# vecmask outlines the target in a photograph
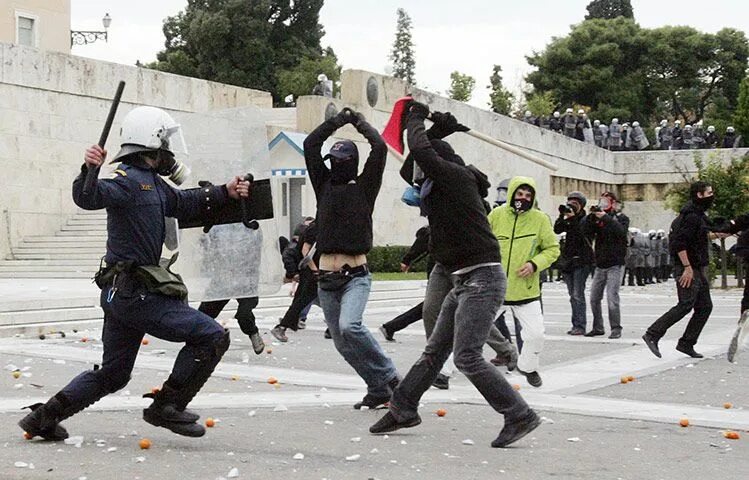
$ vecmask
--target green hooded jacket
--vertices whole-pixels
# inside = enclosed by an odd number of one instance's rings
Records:
[[[507,274],[508,282],[505,298],[505,304],[522,304],[540,298],[540,272],[548,268],[560,255],[560,248],[549,217],[543,212],[535,208],[518,214],[512,206],[515,192],[522,185],[529,185],[537,192],[536,182],[530,177],[515,176],[511,180],[508,188],[507,203],[494,209],[488,217],[492,231],[499,242],[502,261]],[[533,275],[522,279],[516,272],[530,260],[536,267]],[[534,205],[536,199],[534,194]]]

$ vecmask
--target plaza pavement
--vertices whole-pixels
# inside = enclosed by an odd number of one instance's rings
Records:
[[[468,381],[457,373],[448,391],[430,390],[423,400],[422,426],[382,437],[370,436],[367,429],[384,411],[354,411],[351,406],[364,394],[364,385],[323,336],[322,311],[313,307],[306,330],[290,334],[289,344],[274,342],[268,332],[289,302],[283,295],[263,298],[256,313],[269,351],[256,357],[228,311],[218,318],[232,328],[232,345],[214,375],[192,405],[201,415],[219,420],[203,439],[187,439],[148,425],[140,417],[140,409],[150,402],[140,395],[164,382],[179,347],[153,338],[143,346],[130,385],[65,422],[73,441],[54,443],[24,440],[16,424],[23,406],[47,399],[79,372],[101,361],[100,327],[95,319],[63,324],[65,339],[53,334],[40,341],[38,325],[26,328],[19,321],[0,338],[0,479],[216,479],[238,473],[240,479],[479,478],[679,479],[704,478],[715,474],[742,479],[749,468],[748,438],[749,353],[736,364],[727,363],[724,352],[738,316],[740,292],[713,290],[714,311],[696,348],[707,357],[696,361],[673,350],[683,327],[680,323],[661,342],[662,359],[655,358],[639,340],[646,326],[675,302],[674,281],[664,285],[622,288],[623,339],[568,337],[570,306],[563,284],[544,285],[546,340],[541,372],[545,385],[536,390],[513,372],[506,377],[545,419],[542,426],[511,449],[499,450],[488,447],[502,426],[501,417],[489,408]],[[365,315],[365,321],[404,375],[425,344],[421,322],[397,334],[395,343],[385,342],[376,327],[416,303],[423,292],[423,282],[377,282]],[[90,311],[79,305],[94,302],[97,290],[87,282],[37,280],[0,283],[0,320],[49,315],[63,300],[76,299],[79,311]],[[138,448],[140,438],[149,438],[154,445],[148,450]],[[729,441],[722,432],[737,431],[743,438]],[[621,377],[632,375],[636,380],[622,385]],[[681,418],[689,418],[690,427],[679,427]],[[443,418],[434,413],[439,407],[448,411]],[[267,382],[271,376],[280,381],[274,386]]]

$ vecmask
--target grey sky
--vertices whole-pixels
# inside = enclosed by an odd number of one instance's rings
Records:
[[[344,68],[355,68],[384,73],[395,30],[397,7],[404,7],[412,18],[416,58],[416,79],[420,87],[443,92],[449,87],[449,75],[454,69],[475,76],[477,84],[471,104],[485,108],[489,94],[486,88],[493,64],[500,64],[504,72],[505,86],[513,91],[519,90],[521,79],[528,70],[525,55],[544,48],[553,36],[564,36],[569,30],[569,26],[582,20],[589,0],[539,0],[522,2],[502,0],[326,0],[321,13],[321,20],[326,32],[322,46],[333,46]],[[161,29],[163,19],[180,11],[188,3],[184,0],[72,0],[72,29],[101,29],[101,17],[108,11],[113,18],[109,43],[74,47],[73,54],[133,65],[136,60],[151,61],[163,46],[164,39]],[[644,28],[666,25],[689,25],[703,31],[714,32],[724,27],[734,27],[745,31],[749,30],[749,3],[744,0],[713,0],[709,2],[688,0],[632,1],[636,19]]]

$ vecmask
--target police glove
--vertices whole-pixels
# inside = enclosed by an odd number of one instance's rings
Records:
[[[444,113],[440,112],[433,112],[430,117],[433,122],[432,127],[427,132],[428,137],[431,139],[441,139],[446,137],[455,132],[464,132],[470,129],[459,123],[454,115],[448,112]]]

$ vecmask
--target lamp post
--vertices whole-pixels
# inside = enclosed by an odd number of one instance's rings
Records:
[[[75,31],[71,30],[71,47],[75,45],[84,45],[92,43],[98,40],[108,41],[108,29],[111,24],[112,19],[108,13],[106,13],[102,20],[104,31]]]

